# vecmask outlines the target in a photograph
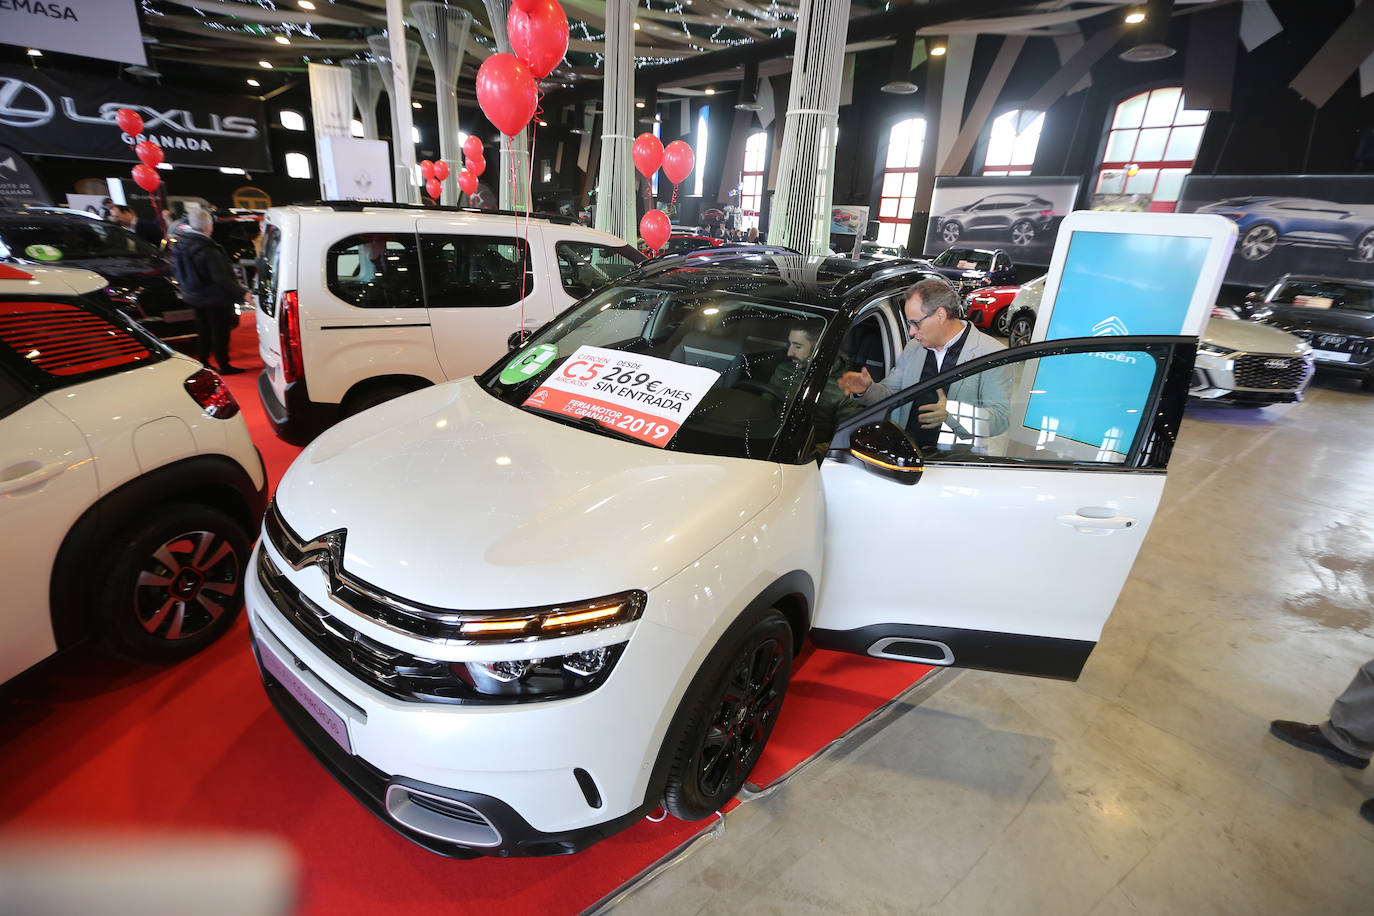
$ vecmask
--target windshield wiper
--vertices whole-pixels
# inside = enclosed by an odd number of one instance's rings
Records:
[[[643,445],[647,444],[640,438],[602,422],[590,416],[575,417],[559,412],[535,406],[524,406],[520,409],[539,414],[567,425],[578,426],[605,435]]]

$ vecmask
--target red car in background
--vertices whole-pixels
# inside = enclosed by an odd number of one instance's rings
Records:
[[[1008,308],[1020,290],[1019,286],[993,286],[975,290],[965,296],[968,307],[968,320],[980,328],[1005,337],[1009,335],[1010,313]]]

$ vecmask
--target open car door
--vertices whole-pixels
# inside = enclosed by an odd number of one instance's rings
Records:
[[[818,646],[901,660],[1075,679],[1095,646],[1156,512],[1185,399],[1196,346],[1195,337],[1103,337],[1045,342],[972,360],[867,409],[839,427],[821,469],[827,512],[825,562],[812,638]],[[938,390],[945,393],[947,415],[936,442],[917,449],[916,406],[934,400]]]

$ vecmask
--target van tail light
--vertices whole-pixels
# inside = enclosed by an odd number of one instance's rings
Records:
[[[285,382],[289,384],[297,381],[301,378],[303,370],[302,348],[300,324],[298,295],[296,291],[283,292],[281,313],[279,317],[280,347],[283,373]]]
[[[204,410],[209,417],[220,419],[228,419],[239,413],[239,405],[223,378],[215,372],[207,368],[203,368],[185,380],[184,386],[188,393]]]

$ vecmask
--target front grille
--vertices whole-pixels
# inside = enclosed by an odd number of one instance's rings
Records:
[[[1374,356],[1374,342],[1357,335],[1347,335],[1342,333],[1317,330],[1287,328],[1288,332],[1298,336],[1318,350],[1351,354],[1351,362],[1360,363],[1367,361]]]
[[[1300,357],[1281,357],[1259,354],[1247,354],[1237,358],[1234,365],[1235,385],[1240,388],[1267,390],[1296,390],[1304,384],[1312,370],[1311,362]]]
[[[382,692],[398,699],[453,703],[471,701],[470,688],[455,675],[447,662],[417,657],[377,642],[347,625],[301,593],[280,571],[265,551],[261,551],[258,566],[258,578],[273,604],[302,635],[329,658],[359,679]]]

